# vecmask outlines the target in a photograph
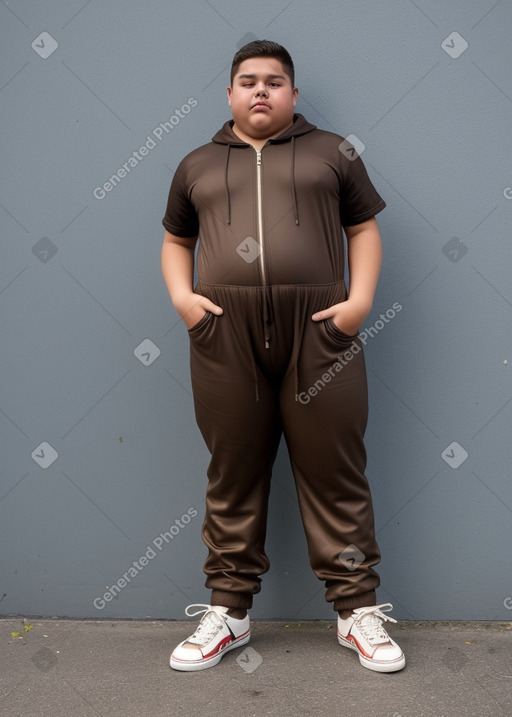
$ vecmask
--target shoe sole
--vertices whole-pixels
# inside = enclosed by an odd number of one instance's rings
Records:
[[[207,659],[194,661],[187,661],[176,659],[171,653],[170,664],[171,668],[178,671],[200,671],[214,666],[219,663],[225,654],[231,650],[242,646],[248,643],[250,639],[250,632],[249,632],[234,641],[215,655]]]
[[[338,643],[354,651],[358,654],[361,665],[368,669],[382,673],[396,672],[402,670],[405,666],[406,662],[404,654],[392,661],[380,662],[373,660],[362,655],[356,646],[338,634]]]

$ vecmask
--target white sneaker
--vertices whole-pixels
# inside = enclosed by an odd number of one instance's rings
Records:
[[[176,647],[171,655],[170,662],[171,668],[181,671],[195,671],[205,669],[216,665],[228,651],[246,644],[250,638],[250,623],[248,614],[244,619],[236,619],[226,614],[229,608],[220,606],[213,606],[202,604],[195,604],[187,607],[185,611],[188,616],[193,616],[204,613],[202,618],[195,632]],[[189,608],[203,608],[191,613]],[[184,645],[191,645],[194,647],[184,647]]]
[[[394,607],[389,603],[382,605],[358,608],[354,610],[351,616],[345,619],[338,618],[338,640],[340,644],[358,652],[360,662],[364,667],[379,672],[392,672],[402,670],[405,665],[405,657],[401,649],[389,636],[383,626],[383,621],[397,622],[396,620],[384,614]]]

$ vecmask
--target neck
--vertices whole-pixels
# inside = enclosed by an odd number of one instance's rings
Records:
[[[272,139],[282,134],[286,130],[293,125],[293,119],[286,127],[280,128],[279,131],[265,137],[252,137],[248,135],[244,132],[234,123],[232,129],[235,134],[243,141],[253,146],[256,151],[261,151],[261,150],[269,139]]]

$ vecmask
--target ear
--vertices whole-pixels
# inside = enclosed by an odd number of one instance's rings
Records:
[[[298,89],[299,88],[295,87],[292,92],[293,96],[293,106],[295,107],[297,102],[298,94]]]
[[[231,85],[227,87],[227,91],[228,103],[231,108],[231,104],[232,90]]]

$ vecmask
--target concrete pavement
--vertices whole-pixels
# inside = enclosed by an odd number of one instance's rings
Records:
[[[512,714],[512,623],[454,623],[404,622],[386,627],[405,652],[408,663],[402,673],[378,674],[360,666],[357,653],[337,645],[335,621],[281,622],[253,622],[250,645],[228,652],[218,666],[197,673],[179,673],[169,668],[169,653],[176,644],[189,635],[197,621],[89,621],[12,618],[0,620],[0,715],[11,717],[116,717],[223,716],[336,717],[353,714],[359,717],[508,717]]]

